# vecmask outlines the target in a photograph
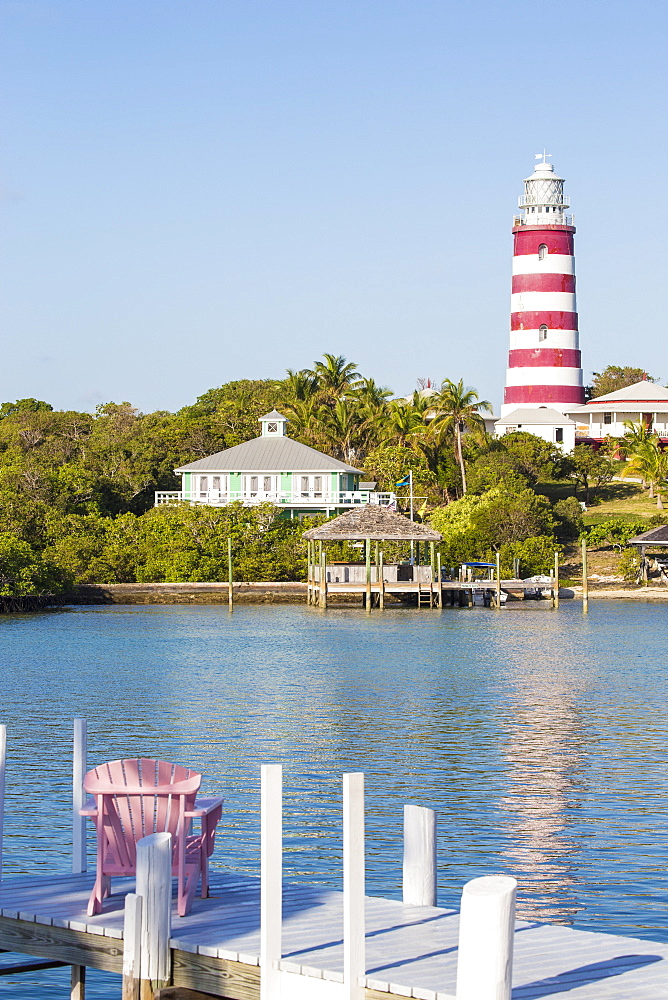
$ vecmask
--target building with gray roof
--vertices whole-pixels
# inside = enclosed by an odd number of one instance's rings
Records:
[[[286,436],[287,418],[274,409],[260,418],[261,432],[259,437],[174,469],[183,478],[181,491],[156,492],[156,505],[181,501],[185,502],[221,506],[240,501],[246,505],[274,504],[291,517],[325,513],[329,515],[348,509],[355,504],[387,504],[395,502],[395,495],[378,493],[368,488],[376,484],[359,484],[362,471]]]

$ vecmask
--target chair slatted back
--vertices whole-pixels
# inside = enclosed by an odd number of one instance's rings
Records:
[[[182,806],[184,810],[192,810],[201,781],[202,774],[186,767],[148,758],[134,758],[108,762],[88,772],[84,781],[84,789],[96,798],[101,813],[106,837],[115,862],[131,870],[136,866],[136,843],[144,837],[155,832],[170,832],[175,843]],[[182,830],[180,835],[185,836],[188,830]]]

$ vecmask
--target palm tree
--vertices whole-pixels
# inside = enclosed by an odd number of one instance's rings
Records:
[[[344,357],[325,353],[323,356],[324,360],[315,363],[313,370],[305,370],[304,374],[313,375],[317,380],[319,390],[332,402],[346,394],[362,378],[355,365]]]
[[[481,435],[485,433],[485,423],[479,411],[491,412],[492,408],[488,401],[479,399],[477,392],[469,387],[465,387],[461,378],[457,384],[446,378],[442,384],[440,391],[430,398],[429,402],[434,413],[432,424],[433,432],[440,437],[444,433],[453,433],[455,459],[459,463],[462,481],[462,490],[465,495],[467,491],[466,475],[462,444],[462,436],[465,431],[476,432]]]
[[[662,450],[657,436],[653,435],[647,440],[641,441],[636,446],[629,462],[623,472],[622,476],[640,475],[644,481],[650,484],[650,497],[656,493],[657,509],[663,510],[662,494],[668,484],[668,453]]]
[[[291,401],[306,400],[312,397],[317,392],[318,386],[318,380],[314,373],[306,369],[295,371],[288,369],[286,381]]]

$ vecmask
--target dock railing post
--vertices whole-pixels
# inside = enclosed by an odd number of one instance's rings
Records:
[[[282,952],[282,765],[262,765],[261,770],[261,864],[260,963],[260,1000],[279,1000],[281,987],[279,966]]]
[[[371,611],[371,541],[369,537],[365,541],[365,568],[366,572],[365,581],[365,605],[367,613]]]
[[[487,876],[474,879],[464,886],[461,905],[457,973],[456,1000],[511,1000],[511,989],[515,914],[516,880],[508,876]]]
[[[436,906],[437,894],[436,814],[434,810],[416,805],[406,804],[404,808],[403,888],[403,903],[408,905],[423,906]]]
[[[364,1000],[365,994],[364,980],[366,971],[365,946],[365,868],[364,845],[365,831],[364,808],[364,773],[349,773],[343,775],[343,893],[344,995],[347,1000]]]
[[[144,837],[137,843],[136,878],[136,894],[141,897],[140,996],[142,1000],[153,1000],[154,993],[169,985],[171,976],[170,957],[172,876],[172,858],[171,833],[159,832]]]
[[[500,552],[496,551],[496,608],[501,609],[501,577],[500,556]]]
[[[437,595],[437,606],[442,609],[443,605],[443,597],[442,578],[441,553],[439,549],[436,556],[437,562],[437,580],[438,584]]]
[[[141,930],[142,897],[134,893],[128,893],[125,898],[124,911],[123,956],[122,1000],[139,1000],[140,982]]]
[[[87,868],[86,833],[86,817],[79,814],[79,810],[84,806],[85,796],[83,785],[87,767],[87,720],[82,718],[75,718],[73,728],[73,766],[72,789],[72,807],[73,811],[72,822],[73,841],[72,854],[72,872],[76,874],[85,872]]]
[[[2,878],[2,863],[3,841],[4,819],[5,778],[6,772],[6,725],[2,724],[0,727],[0,882]]]

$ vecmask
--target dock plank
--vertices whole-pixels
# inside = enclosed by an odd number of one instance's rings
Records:
[[[655,1000],[668,994],[668,944],[543,924],[519,922],[516,933],[513,1000],[630,1000]],[[114,893],[99,916],[87,917],[86,907],[93,876],[87,874],[53,878],[12,880],[0,886],[0,948],[44,958],[120,972],[122,964],[122,926],[124,894],[134,888],[133,879],[114,879]],[[259,880],[251,876],[215,872],[210,899],[196,898],[187,918],[173,917],[174,986],[238,1000],[259,1000]],[[404,906],[400,901],[366,897],[367,1000],[386,1000],[394,996],[412,997],[416,1000],[447,1000],[455,991],[458,929],[458,913],[444,908]],[[306,974],[322,978],[340,978],[343,970],[342,923],[342,893],[327,888],[289,883],[284,888],[283,960]]]

